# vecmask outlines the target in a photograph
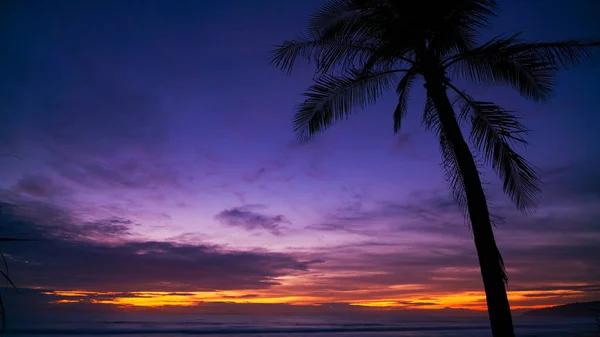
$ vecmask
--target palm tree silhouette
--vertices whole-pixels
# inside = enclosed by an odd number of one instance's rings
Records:
[[[438,137],[445,171],[452,193],[462,211],[470,220],[485,290],[491,327],[494,337],[514,337],[510,308],[505,287],[507,278],[502,258],[495,241],[491,219],[475,159],[460,127],[466,123],[470,128],[470,140],[487,164],[493,168],[503,182],[503,190],[523,213],[535,210],[540,192],[537,170],[513,149],[513,144],[526,144],[524,127],[513,113],[492,102],[477,100],[453,84],[451,77],[459,77],[477,84],[507,85],[517,90],[525,98],[540,102],[547,101],[553,92],[553,83],[558,70],[578,65],[595,57],[600,41],[523,42],[517,36],[498,36],[483,44],[478,42],[479,30],[489,26],[489,19],[497,15],[498,5],[492,0],[329,0],[310,18],[308,32],[296,39],[284,42],[273,51],[271,64],[289,73],[300,58],[316,64],[314,84],[304,93],[305,101],[298,106],[293,122],[298,138],[303,141],[351,114],[354,110],[374,104],[384,91],[396,88],[399,102],[393,114],[394,132],[400,130],[411,88],[418,79],[424,80],[427,96],[422,123]]]
[[[16,290],[17,288],[12,280],[9,275],[9,270],[7,261],[4,254],[0,252],[0,256],[4,265],[4,270],[0,270],[0,279],[3,279],[7,282]],[[2,296],[0,293],[0,319],[1,323],[0,330],[0,335],[4,335],[6,323],[6,312],[2,298]],[[0,242],[17,242],[30,241],[26,239],[13,238],[7,237],[0,237]]]
[[[15,284],[12,280],[9,275],[9,269],[7,261],[5,255],[0,251],[0,257],[2,261],[4,266],[4,271],[0,265],[0,280],[3,279],[9,284],[16,290],[18,289]],[[2,294],[0,294],[0,336],[4,335],[6,324],[6,312],[2,298]],[[0,243],[18,242],[35,241],[33,240],[10,237],[6,237],[2,236],[0,239]],[[0,203],[0,215],[4,214],[5,210],[10,207],[9,205],[4,203]],[[5,227],[0,227],[1,232]]]

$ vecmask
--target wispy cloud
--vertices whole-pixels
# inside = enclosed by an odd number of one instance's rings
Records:
[[[218,213],[215,218],[225,225],[235,227],[240,227],[250,231],[258,229],[262,229],[268,231],[274,235],[281,235],[281,231],[285,225],[290,223],[284,215],[270,215],[260,212],[260,211],[265,209],[265,206],[259,205],[246,205],[224,210]]]
[[[35,198],[51,198],[57,196],[61,196],[69,193],[65,187],[56,183],[52,178],[41,175],[28,175],[19,179],[12,188],[13,192],[20,195],[24,195]]]

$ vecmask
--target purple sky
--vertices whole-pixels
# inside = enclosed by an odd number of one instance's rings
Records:
[[[183,291],[246,290],[286,296],[301,295],[351,303],[355,300],[402,299],[415,293],[438,293],[479,291],[481,287],[470,233],[445,190],[436,140],[419,125],[423,102],[423,90],[414,90],[406,126],[398,136],[392,133],[393,93],[306,144],[296,143],[291,125],[293,109],[313,76],[309,66],[298,66],[290,78],[267,65],[271,47],[302,32],[309,15],[322,1],[222,1],[8,1],[0,19],[0,37],[3,47],[0,66],[0,154],[0,201],[11,204],[3,220],[6,233],[44,239],[46,243],[32,243],[2,248],[8,255],[15,281],[25,288],[122,292],[172,290]],[[600,69],[585,67],[560,74],[556,97],[548,104],[536,105],[503,88],[468,88],[473,96],[519,112],[530,129],[530,146],[521,152],[542,170],[544,196],[536,215],[521,216],[501,193],[495,175],[483,173],[495,212],[507,219],[497,227],[498,241],[507,263],[511,290],[554,291],[522,305],[600,298],[600,155],[596,96],[600,90]],[[600,10],[597,0],[582,1],[500,1],[503,12],[488,35],[524,31],[522,37],[534,40],[600,37],[600,22],[592,14]],[[310,283],[310,295],[292,280]],[[153,266],[162,266],[165,273],[157,277]],[[345,290],[354,291],[355,296],[339,295]],[[564,296],[558,293],[565,289],[575,291]]]

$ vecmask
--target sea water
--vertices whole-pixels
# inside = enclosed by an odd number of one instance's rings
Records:
[[[288,316],[284,317],[275,316],[207,315],[162,316],[126,314],[122,315],[81,315],[75,315],[38,318],[30,320],[25,318],[9,320],[6,336],[130,336],[134,337],[143,336],[175,337],[188,336],[239,337],[338,337],[342,336],[355,337],[380,336],[425,337],[438,337],[491,336],[486,317],[466,318],[448,318],[364,317]],[[599,333],[594,318],[561,318],[515,317],[514,322],[517,337],[569,337],[594,336]]]

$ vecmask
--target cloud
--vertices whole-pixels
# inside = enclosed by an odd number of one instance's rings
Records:
[[[64,216],[61,222],[39,223],[31,220],[37,217],[19,213],[21,209],[4,204],[0,220],[4,229],[3,234],[41,240],[3,247],[10,264],[12,275],[20,287],[42,287],[50,289],[84,289],[94,291],[209,291],[239,289],[262,289],[278,284],[278,277],[306,271],[309,265],[288,254],[260,251],[238,251],[208,244],[192,244],[168,242],[111,240],[115,238],[123,238],[130,234],[135,224],[129,220],[116,218],[79,224],[71,222],[77,220]]]
[[[268,231],[275,235],[281,235],[282,226],[291,223],[282,215],[268,215],[257,211],[264,208],[264,206],[258,205],[246,205],[224,210],[217,214],[215,218],[222,223],[228,226],[237,227],[241,227],[250,230],[263,229]]]
[[[12,188],[13,192],[20,195],[24,195],[37,198],[51,198],[53,197],[67,194],[67,190],[63,187],[56,184],[54,180],[46,176],[38,175],[27,175],[18,180]]]
[[[55,159],[50,161],[50,167],[54,169],[56,173],[66,180],[84,187],[96,189],[101,188],[111,188],[120,187],[130,189],[140,189],[177,188],[181,187],[181,183],[176,172],[169,168],[163,163],[131,155],[124,158],[120,158],[116,156],[103,159],[81,156],[67,161],[65,157],[60,160]]]
[[[305,226],[306,229],[329,232],[338,231],[384,239],[388,236],[398,232],[406,231],[425,232],[436,232],[451,235],[456,233],[456,229],[459,225],[464,228],[464,218],[451,198],[445,193],[436,191],[428,193],[413,193],[407,202],[375,201],[367,204],[361,195],[356,195],[348,202],[327,215],[321,223]]]
[[[385,289],[389,286],[421,285],[422,290],[409,289],[405,293],[447,291],[477,291],[481,289],[479,266],[471,234],[452,199],[441,192],[434,191],[430,193],[415,193],[405,202],[380,201],[367,203],[368,199],[358,196],[329,214],[322,221],[306,228],[320,232],[314,235],[329,235],[328,232],[343,232],[355,235],[353,243],[306,253],[306,259],[322,257],[327,261],[311,268],[319,277],[315,279],[315,288],[339,291],[382,288],[382,291],[370,291],[370,296],[401,296],[402,291]],[[548,300],[558,301],[559,295],[551,295],[548,291],[567,290],[570,297],[577,296],[580,300],[600,297],[597,286],[600,282],[600,255],[596,253],[600,240],[599,229],[600,199],[587,198],[585,203],[572,197],[579,194],[569,189],[571,184],[555,187],[549,197],[563,200],[541,208],[537,215],[525,216],[506,208],[501,209],[501,214],[506,214],[505,220],[495,228],[496,238],[508,269],[509,289],[521,291],[544,290]],[[562,190],[568,197],[560,196]]]
[[[351,244],[335,247],[327,247],[301,255],[306,259],[323,257],[325,262],[310,267],[311,296],[343,296],[347,301],[353,299],[358,300],[384,298],[405,298],[431,296],[435,297],[440,294],[468,292],[478,292],[482,290],[481,277],[476,252],[470,237],[465,234],[465,240],[456,240],[452,238],[429,243],[418,240],[401,240],[384,246],[379,242],[372,244],[368,242]],[[527,292],[545,294],[548,304],[561,303],[567,296],[581,300],[600,298],[600,259],[596,253],[600,238],[596,237],[595,241],[583,243],[575,241],[551,242],[525,247],[519,247],[499,238],[499,243],[508,271],[510,291]],[[291,292],[302,292],[301,282],[298,286],[287,290]],[[352,292],[359,288],[361,292]]]

